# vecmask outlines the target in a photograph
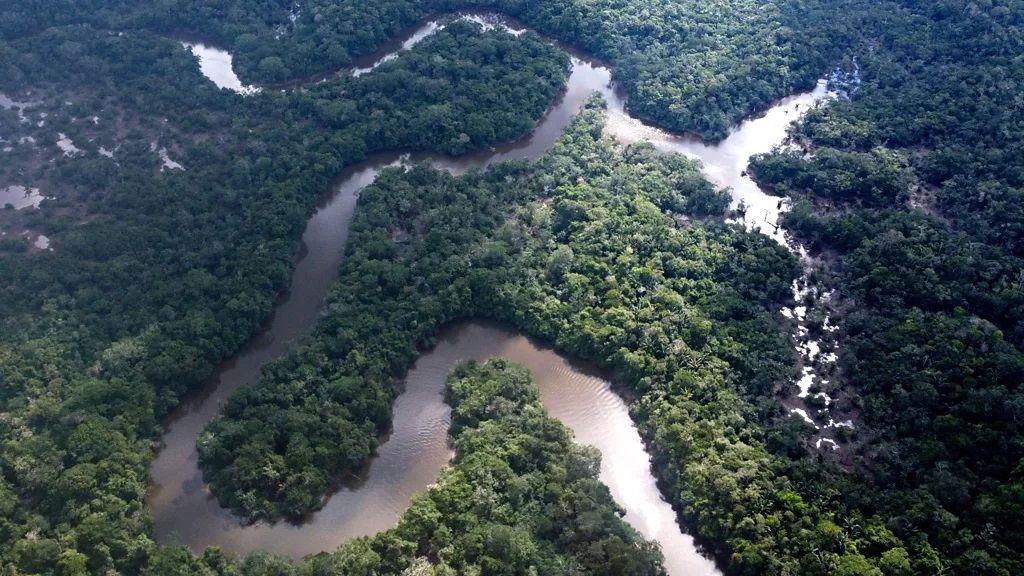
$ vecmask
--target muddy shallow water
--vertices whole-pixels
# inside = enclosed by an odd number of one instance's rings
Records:
[[[624,142],[650,140],[661,150],[681,153],[702,160],[705,174],[713,183],[732,188],[734,203],[748,206],[746,222],[785,242],[773,225],[786,206],[782,198],[765,195],[743,172],[751,154],[768,151],[783,140],[786,127],[813,103],[825,96],[824,85],[781,101],[764,115],[738,125],[723,142],[709,146],[696,139],[671,135],[630,117],[605,65],[567,49],[572,55],[572,69],[565,92],[553,104],[532,133],[510,144],[456,158],[424,154],[381,154],[347,170],[308,224],[289,290],[281,299],[265,329],[198,391],[188,397],[167,421],[160,449],[152,463],[149,502],[153,515],[155,538],[161,543],[183,543],[197,551],[210,544],[241,553],[262,549],[295,557],[336,548],[344,540],[394,527],[413,494],[430,486],[452,455],[446,441],[450,411],[440,396],[447,372],[460,361],[501,356],[528,365],[539,385],[545,409],[572,429],[578,441],[596,446],[602,454],[601,478],[627,513],[626,520],[645,536],[661,543],[670,575],[719,575],[713,562],[700,553],[692,538],[681,530],[674,513],[658,491],[648,456],[623,400],[601,374],[511,330],[485,322],[469,321],[446,328],[434,349],[425,352],[412,367],[394,407],[394,428],[358,481],[339,488],[318,512],[299,525],[285,522],[244,525],[211,496],[197,467],[196,438],[234,390],[257,381],[261,364],[282,355],[295,340],[311,328],[340,263],[358,191],[371,183],[384,166],[421,160],[456,174],[500,161],[535,158],[549,149],[590,95],[600,92],[608,103],[607,133]],[[370,73],[377,63],[390,60],[452,19],[427,22],[351,73]],[[496,18],[473,15],[473,19],[493,24]],[[522,31],[511,23],[507,29]]]
[[[186,497],[184,503],[202,504],[201,509],[188,508],[179,529],[180,541],[198,547],[215,544],[234,551],[265,549],[296,556],[332,549],[348,538],[373,534],[395,525],[415,494],[435,482],[441,469],[453,455],[446,441],[450,410],[443,400],[443,388],[448,373],[461,362],[499,356],[527,365],[540,388],[543,404],[550,414],[571,428],[579,442],[597,447],[602,453],[601,477],[617,502],[627,510],[626,520],[646,537],[661,542],[671,574],[717,575],[713,562],[700,554],[691,537],[680,532],[673,509],[661,496],[649,468],[649,458],[622,398],[612,390],[608,378],[588,364],[567,359],[547,346],[504,327],[485,321],[466,321],[445,328],[439,336],[436,346],[422,355],[411,368],[393,410],[394,428],[358,480],[344,484],[310,520],[298,525],[285,522],[240,527],[236,519],[216,505],[198,480],[190,487],[202,498]],[[179,541],[174,535],[157,535],[161,541]]]

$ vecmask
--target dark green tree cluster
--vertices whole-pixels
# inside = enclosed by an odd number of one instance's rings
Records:
[[[232,399],[253,412],[228,416],[210,428],[212,439],[224,428],[248,427],[250,438],[284,434],[278,422],[265,417],[284,401],[297,418],[316,418],[320,407],[332,401],[321,381],[343,374],[403,374],[418,345],[428,344],[441,323],[464,316],[489,317],[508,322],[609,369],[639,397],[632,409],[655,454],[656,464],[674,504],[735,574],[879,574],[890,564],[913,574],[930,574],[934,555],[926,541],[901,541],[869,510],[850,509],[791,474],[791,462],[767,449],[769,431],[758,422],[781,414],[773,390],[792,376],[792,348],[773,313],[785,299],[799,267],[791,255],[767,237],[715,221],[692,219],[723,202],[690,202],[709,193],[691,161],[655,154],[648,144],[620,150],[602,136],[603,110],[593,101],[550,152],[534,164],[502,167],[456,179],[424,168],[389,172],[362,196],[341,277],[315,335],[257,385]],[[362,379],[365,388],[390,387],[390,378]],[[267,460],[276,458],[274,445],[263,444]],[[659,206],[695,208],[683,215]],[[229,458],[241,450],[224,450]]]
[[[1021,36],[1021,2],[1012,0],[992,1],[985,10],[975,10],[970,3],[955,1],[938,3],[907,1],[880,6],[878,11],[864,10],[864,42],[856,52],[863,79],[852,101],[843,100],[811,112],[799,132],[817,148],[834,148],[850,153],[877,153],[878,147],[910,160],[916,179],[913,189],[921,194],[919,205],[949,219],[954,228],[1020,255],[1022,208],[1017,199],[1024,184],[1024,156],[1021,152],[1022,130],[1019,107],[1013,105],[1024,79],[1019,59]]]
[[[456,155],[513,139],[530,131],[554,98],[564,87],[569,68],[568,56],[546,43],[535,34],[525,34],[516,38],[499,30],[481,31],[479,24],[459,20],[447,26],[444,31],[425,40],[422,49],[403,54],[399,64],[385,63],[373,73],[353,79],[314,85],[306,89],[295,113],[312,115],[325,125],[337,130],[359,125],[364,128],[363,138],[377,150],[432,150]],[[451,88],[461,84],[463,89],[456,91]],[[421,106],[411,107],[408,102],[417,102]]]
[[[565,82],[566,56],[537,39],[457,25],[369,75],[298,92],[266,91],[246,98],[217,88],[201,75],[193,56],[174,41],[140,31],[122,35],[81,25],[52,28],[0,44],[0,92],[35,104],[21,123],[15,110],[3,110],[4,139],[34,136],[36,144],[20,144],[0,164],[6,182],[40,185],[48,197],[37,210],[4,211],[2,217],[52,236],[54,251],[0,253],[0,566],[25,574],[139,573],[155,550],[144,500],[148,462],[161,418],[219,362],[239,349],[270,312],[276,292],[285,287],[303,224],[339,170],[384,146],[447,152],[492,144],[527,130]],[[453,118],[489,126],[464,142],[460,132],[439,133],[436,126]],[[342,126],[313,111],[334,106],[364,111]],[[67,134],[83,152],[66,157],[55,145],[58,131]],[[161,171],[161,146],[185,168]],[[101,146],[113,152],[113,159],[98,153]]]
[[[892,151],[884,148],[876,148],[869,152],[844,151],[831,148],[821,148],[810,158],[805,159],[799,151],[793,151],[757,156],[751,160],[750,167],[759,181],[770,184],[774,195],[787,196],[792,193],[805,194],[812,191],[822,198],[845,203],[860,203],[871,206],[890,206],[908,201],[911,187],[911,176],[904,159]]]
[[[1024,329],[1021,190],[1024,185],[1024,129],[1020,107],[1011,105],[1024,85],[1019,48],[1024,37],[1021,2],[997,0],[980,7],[959,1],[934,3],[910,1],[885,4],[864,12],[863,46],[855,52],[862,80],[852,96],[811,112],[797,132],[813,153],[808,160],[786,152],[759,159],[755,173],[767,184],[803,197],[786,221],[790,230],[824,256],[829,268],[821,276],[841,293],[840,377],[851,392],[871,442],[856,449],[855,471],[825,480],[842,490],[845,506],[876,511],[893,534],[907,541],[927,541],[945,573],[1011,575],[1024,571],[1024,431],[1021,426]]]
[[[233,51],[240,76],[249,83],[271,84],[318,77],[349,66],[355,58],[371,54],[392,37],[432,16],[464,10],[488,10],[514,17],[544,33],[610,62],[616,80],[626,89],[633,112],[672,130],[694,133],[711,140],[722,139],[731,125],[796,89],[810,87],[841,54],[857,26],[856,19],[835,18],[850,3],[814,0],[797,3],[784,1],[720,0],[711,3],[692,0],[569,1],[561,0],[307,0],[272,0],[256,3],[246,0],[86,0],[58,10],[44,2],[29,2],[22,15],[0,21],[0,32],[10,35],[32,34],[44,22],[55,24],[84,22],[117,30],[144,28],[163,34],[190,34],[215,40]]]

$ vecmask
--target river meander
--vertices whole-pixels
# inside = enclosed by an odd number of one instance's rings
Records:
[[[714,184],[732,189],[734,207],[743,202],[747,227],[759,227],[785,245],[786,241],[775,225],[787,205],[785,199],[764,194],[744,172],[750,156],[782,143],[788,125],[827,93],[822,82],[813,90],[783,99],[763,115],[737,125],[721,143],[710,145],[693,138],[669,134],[631,117],[606,65],[559,45],[572,54],[572,68],[567,87],[530,134],[513,143],[455,158],[424,154],[380,154],[346,170],[307,224],[289,290],[280,298],[265,328],[198,390],[188,396],[167,420],[160,448],[152,464],[148,502],[153,513],[155,538],[162,543],[182,543],[196,550],[215,545],[238,554],[260,549],[296,557],[333,549],[347,539],[394,527],[415,493],[430,487],[453,454],[447,444],[449,410],[441,395],[447,373],[460,361],[502,356],[529,366],[539,386],[545,409],[572,429],[578,442],[596,446],[602,454],[601,478],[626,512],[626,520],[645,536],[661,543],[670,575],[708,575],[721,573],[681,528],[671,507],[662,497],[650,468],[650,459],[622,398],[614,392],[606,376],[510,329],[479,321],[467,321],[445,328],[434,348],[425,352],[412,366],[393,410],[393,429],[357,480],[340,485],[320,510],[298,525],[289,522],[244,524],[212,497],[197,466],[196,438],[235,389],[257,382],[262,364],[284,354],[293,342],[311,329],[339,266],[358,193],[386,166],[420,160],[455,174],[505,160],[536,158],[549,149],[584,102],[596,91],[608,102],[607,133],[626,143],[649,139],[660,150],[680,153],[701,160],[704,173]],[[449,17],[427,22],[349,72],[366,74],[453,19]],[[230,56],[205,46],[204,74],[214,61],[227,64],[207,75],[221,86],[250,93],[230,70]],[[518,32],[522,28],[493,16],[463,16]]]

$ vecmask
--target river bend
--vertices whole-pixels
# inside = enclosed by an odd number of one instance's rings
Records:
[[[814,90],[783,99],[761,116],[738,124],[724,141],[710,146],[695,138],[672,135],[628,115],[622,93],[613,86],[608,66],[559,44],[572,55],[572,68],[565,92],[553,103],[533,132],[513,143],[455,158],[428,154],[380,154],[345,170],[307,224],[289,289],[279,300],[266,327],[233,358],[223,363],[208,382],[187,397],[168,419],[150,471],[152,481],[148,497],[157,542],[185,544],[196,551],[212,545],[237,553],[265,550],[295,557],[333,549],[349,538],[372,534],[395,526],[414,494],[430,486],[453,455],[446,441],[450,412],[441,395],[448,371],[463,360],[501,356],[528,366],[540,388],[543,403],[549,413],[572,429],[578,442],[596,446],[602,454],[601,478],[626,514],[625,519],[646,537],[661,543],[670,575],[715,575],[720,573],[689,536],[681,531],[674,512],[658,490],[648,455],[625,404],[604,375],[514,331],[485,322],[468,321],[445,328],[436,345],[413,364],[393,408],[394,427],[358,480],[340,487],[317,512],[298,525],[287,522],[244,524],[210,494],[197,465],[196,438],[235,389],[257,382],[262,364],[281,356],[300,337],[312,328],[342,259],[347,234],[359,190],[372,183],[381,168],[420,160],[455,174],[507,160],[537,158],[551,147],[591,94],[600,93],[608,104],[607,133],[626,143],[649,140],[661,151],[679,153],[702,161],[704,175],[716,185],[731,188],[734,206],[744,205],[746,226],[761,229],[785,245],[786,241],[776,224],[788,205],[785,199],[763,193],[745,173],[749,157],[783,143],[788,125],[827,93],[823,81]],[[188,44],[199,58],[203,73],[219,86],[250,95],[257,90],[241,83],[231,69],[231,54],[206,46]],[[355,75],[369,73],[454,19],[450,16],[422,24],[347,72]],[[496,15],[456,15],[520,34],[524,29]]]

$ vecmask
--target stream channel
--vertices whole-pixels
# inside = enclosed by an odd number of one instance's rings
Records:
[[[196,439],[235,389],[257,382],[262,364],[282,356],[296,340],[312,328],[341,261],[350,222],[359,193],[385,167],[423,161],[456,175],[501,161],[536,158],[549,149],[592,93],[601,93],[608,105],[607,133],[625,144],[647,139],[661,151],[679,153],[700,161],[707,179],[732,191],[734,208],[744,206],[743,219],[748,228],[758,228],[801,255],[804,250],[788,241],[776,224],[789,200],[764,193],[744,172],[751,155],[771,150],[785,140],[787,127],[816,102],[829,96],[823,80],[811,91],[784,98],[760,116],[738,124],[722,142],[712,144],[662,131],[628,115],[622,93],[613,85],[609,66],[553,41],[573,57],[566,91],[549,108],[532,133],[508,144],[454,158],[427,154],[380,154],[346,169],[308,222],[288,291],[281,296],[266,327],[235,356],[222,364],[206,384],[187,396],[166,422],[160,448],[152,464],[148,502],[154,518],[154,531],[157,542],[185,544],[197,551],[214,545],[236,553],[265,550],[297,558],[313,553],[332,550],[346,540],[394,527],[415,494],[430,487],[453,454],[446,441],[450,410],[441,397],[447,375],[461,361],[501,356],[528,366],[539,386],[546,410],[574,431],[576,441],[595,446],[602,455],[600,476],[626,514],[624,518],[644,536],[661,543],[670,575],[717,575],[722,574],[689,535],[682,531],[674,511],[661,495],[650,467],[650,458],[621,396],[614,392],[606,375],[511,329],[484,321],[466,321],[445,327],[433,349],[425,351],[411,367],[393,410],[393,428],[358,481],[340,486],[317,512],[301,523],[245,523],[218,504],[203,481],[197,465]],[[522,34],[522,25],[489,13],[444,16],[422,24],[346,72],[358,76],[397,56],[454,19],[468,19]],[[189,43],[205,75],[219,86],[247,95],[260,89],[243,85],[231,69],[231,54],[206,45]],[[801,327],[796,318],[798,344],[803,347]],[[782,312],[795,318],[791,308]]]

